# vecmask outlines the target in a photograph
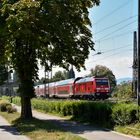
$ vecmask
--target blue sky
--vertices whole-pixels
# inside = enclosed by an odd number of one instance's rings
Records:
[[[76,77],[86,75],[90,73],[90,69],[95,67],[97,65],[102,65],[108,67],[113,73],[116,77],[117,78],[128,77],[132,77],[132,73],[133,51],[133,32],[138,30],[137,29],[137,14],[138,16],[137,9],[137,5],[138,0],[101,0],[100,6],[96,6],[89,10],[89,15],[92,25],[92,26],[91,30],[93,35],[93,38],[92,38],[95,43],[95,51],[91,51],[89,55],[89,57],[86,61],[85,66],[86,66],[86,70],[81,69],[81,72],[77,72],[75,69]],[[58,68],[54,68],[56,69],[53,69],[53,74],[57,71],[58,71]],[[99,52],[102,52],[102,54],[98,55],[95,54]],[[43,77],[42,72],[40,72],[41,76],[42,77]]]
[[[132,77],[132,72],[133,52],[133,32],[138,30],[137,29],[137,14],[138,16],[137,9],[137,1],[139,0],[101,0],[101,2],[99,6],[94,7],[88,11],[90,11],[90,16],[89,14],[92,23],[92,27],[91,30],[93,35],[93,39],[95,43],[95,51],[91,51],[90,55],[88,60],[86,60],[86,66],[87,70],[86,71],[82,70],[80,73],[76,72],[76,76],[81,76],[85,75],[89,73],[91,68],[93,68],[97,65],[103,65],[107,67],[112,70],[116,78],[128,77]],[[98,55],[95,54],[98,52],[102,52],[102,54]]]

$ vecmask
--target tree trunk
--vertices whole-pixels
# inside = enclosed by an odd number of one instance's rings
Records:
[[[21,118],[25,119],[29,119],[32,118],[32,114],[31,103],[31,98],[26,96],[27,97],[21,96]]]
[[[30,40],[25,40],[27,41],[20,39],[22,38],[16,38],[16,46],[14,50],[13,51],[14,53],[13,57],[15,66],[15,70],[17,71],[19,79],[20,84],[19,91],[21,99],[21,118],[28,119],[32,118],[31,100],[34,96],[35,98],[34,89],[34,79],[35,79],[37,63],[35,55],[35,49],[32,48],[32,42],[31,44]]]

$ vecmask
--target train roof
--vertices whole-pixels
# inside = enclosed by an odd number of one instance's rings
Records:
[[[43,83],[33,86],[36,88],[38,87],[43,88],[45,84],[45,83],[41,84]],[[54,86],[56,82],[50,82],[52,83],[46,83],[46,86],[49,84],[49,86]]]
[[[55,82],[49,83],[49,84],[50,87],[62,85],[73,84],[75,80],[75,78],[70,78],[72,79],[68,79]],[[93,77],[84,77],[76,81],[75,83],[80,83],[94,81],[96,79],[109,79],[107,78],[103,78],[97,77],[91,76]],[[40,84],[33,87],[37,88],[38,87],[43,88],[45,84]],[[46,87],[48,84],[48,83],[46,83]]]
[[[74,83],[74,80],[76,79],[72,78],[70,79],[68,79],[55,82],[49,83],[49,88],[50,87],[62,85],[65,85]],[[36,85],[35,88],[39,87],[42,88],[43,88],[45,84],[39,84],[41,85]],[[46,87],[48,84],[48,83],[46,83]]]
[[[92,76],[94,77],[84,77],[77,81],[75,82],[78,83],[87,82],[94,81],[96,79],[108,79],[106,78],[96,77]]]
[[[51,83],[49,83],[49,86],[55,86],[56,82],[51,82]],[[48,83],[47,84],[48,84]]]
[[[73,78],[69,79],[68,79],[56,82],[56,86],[59,85],[63,85],[72,84],[73,83],[75,79]]]
[[[77,83],[85,82],[89,81],[93,81],[94,79],[94,77],[86,77],[82,78],[79,80],[75,82]]]

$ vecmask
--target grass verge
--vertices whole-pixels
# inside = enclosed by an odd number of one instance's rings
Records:
[[[135,123],[129,125],[121,126],[115,126],[114,129],[116,131],[126,134],[138,137],[140,138],[140,122],[136,122],[138,123],[133,124]]]
[[[55,124],[48,120],[40,120],[35,118],[28,120],[24,120],[19,118],[19,113],[14,113],[0,112],[0,116],[1,115],[10,123],[14,125],[20,133],[25,135],[32,139],[33,140],[65,140],[85,140],[85,139],[71,133],[67,132],[66,132],[61,128],[55,125]]]

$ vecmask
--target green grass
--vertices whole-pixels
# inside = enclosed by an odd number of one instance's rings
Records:
[[[35,118],[28,120],[24,120],[19,118],[19,113],[14,113],[0,112],[0,116],[1,115],[8,120],[8,122],[13,124],[21,134],[27,135],[29,137],[33,140],[85,140],[85,139],[71,133],[67,132],[66,132],[61,128],[57,126],[53,123],[48,120],[40,120]]]
[[[136,122],[138,123],[129,124],[131,125],[119,126],[115,126],[114,129],[116,131],[126,134],[138,137],[140,137],[140,122]]]

